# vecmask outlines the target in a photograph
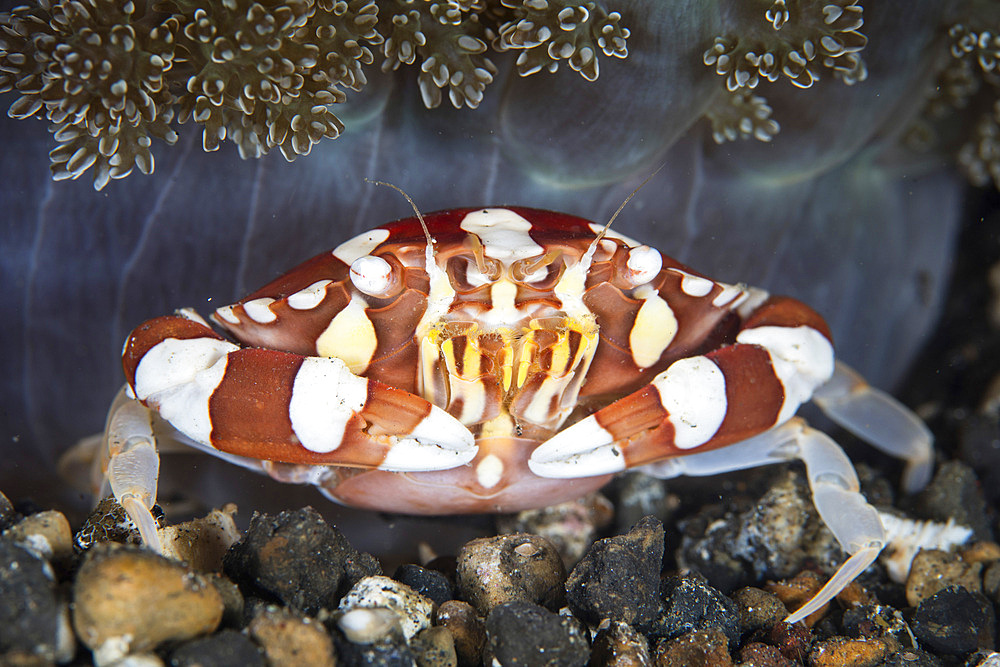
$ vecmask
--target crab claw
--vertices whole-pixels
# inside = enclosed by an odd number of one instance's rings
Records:
[[[168,317],[150,321],[134,331],[127,342],[123,359],[127,378],[135,396],[195,443],[212,449],[254,459],[295,464],[352,466],[397,471],[441,470],[463,465],[475,457],[477,450],[472,433],[452,416],[417,395],[353,374],[341,359],[306,356],[273,350],[240,347],[226,341],[199,322],[179,317]]]

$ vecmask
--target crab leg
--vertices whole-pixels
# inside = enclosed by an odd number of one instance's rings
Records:
[[[155,501],[159,461],[154,433],[154,411],[184,438],[227,459],[305,464],[312,466],[345,465],[395,471],[442,470],[462,465],[476,457],[473,435],[456,419],[417,396],[353,374],[340,359],[304,356],[271,350],[242,348],[219,337],[199,317],[173,316],[152,320],[135,329],[126,342],[122,360],[128,384],[116,399],[108,416],[101,455],[102,472],[113,493],[138,525],[145,545],[159,550],[156,527],[150,511]]]
[[[928,484],[933,468],[933,436],[925,424],[911,411],[889,395],[867,384],[857,372],[837,361],[833,377],[815,392],[813,399],[826,415],[839,425],[886,453],[906,461],[903,482],[904,488],[911,493],[918,491]]]
[[[103,476],[101,487],[108,485],[114,496],[137,526],[144,544],[156,552],[161,551],[156,522],[151,513],[156,497],[159,461],[152,429],[152,415],[150,410],[127,396],[127,388],[123,388],[116,397],[109,412],[99,459]]]
[[[682,475],[695,476],[712,475],[798,459],[804,462],[815,505],[822,519],[846,552],[851,555],[817,594],[803,606],[785,619],[789,623],[794,623],[807,617],[837,595],[875,560],[885,544],[885,532],[877,512],[860,494],[858,480],[852,465],[840,447],[828,435],[810,427],[801,418],[794,418],[781,426],[726,448],[675,458],[645,466],[642,471],[662,479]]]

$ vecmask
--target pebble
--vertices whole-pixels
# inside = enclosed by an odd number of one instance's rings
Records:
[[[946,462],[939,466],[931,482],[925,490],[919,494],[916,505],[923,518],[944,522],[951,518],[958,524],[972,528],[975,539],[980,540],[992,541],[994,537],[987,511],[984,496],[978,480],[972,468],[956,459]]]
[[[983,591],[992,599],[994,603],[1000,604],[1000,561],[996,561],[989,564],[983,574]]]
[[[417,634],[409,644],[414,654],[419,667],[457,667],[458,662],[454,639],[448,629],[441,627],[429,627]]]
[[[400,633],[396,632],[383,637],[376,642],[369,644],[357,644],[349,641],[335,633],[333,636],[337,652],[338,660],[337,664],[349,667],[418,667],[415,653],[408,645]]]
[[[657,645],[654,652],[655,664],[659,667],[732,667],[733,663],[727,647],[728,643],[726,635],[716,627],[705,630],[694,630],[673,639],[663,639]]]
[[[15,653],[50,662],[54,661],[65,662],[73,657],[75,646],[66,604],[59,598],[51,567],[35,553],[15,544],[8,539],[0,538],[0,662],[4,661],[4,655]]]
[[[959,586],[971,592],[982,592],[982,563],[967,563],[956,553],[933,549],[925,549],[918,552],[913,561],[906,582],[906,598],[909,605],[915,607],[941,590],[953,586]]]
[[[640,472],[630,472],[618,477],[616,481],[619,490],[615,518],[616,532],[624,533],[646,516],[654,516],[664,524],[671,523],[674,515],[681,505],[681,497],[668,492],[668,485],[662,480]]]
[[[413,564],[405,564],[398,567],[392,578],[408,586],[418,593],[430,598],[437,606],[455,598],[452,584],[444,574],[436,570],[429,569]]]
[[[678,525],[682,532],[681,545],[675,554],[680,569],[699,572],[715,587],[725,590],[732,590],[751,583],[752,578],[744,561],[733,553],[733,545],[740,527],[740,515],[726,510],[720,505],[703,506],[694,516],[678,521]]]
[[[95,544],[105,542],[115,542],[123,544],[141,545],[141,537],[137,527],[124,509],[112,495],[101,500],[91,513],[86,518],[82,526],[73,537],[74,548],[79,551],[86,551]],[[162,526],[164,517],[162,509],[155,504],[151,511],[158,526]]]
[[[599,631],[593,642],[589,667],[646,667],[652,663],[647,640],[643,635],[626,623],[622,622],[610,622],[607,626]]]
[[[708,584],[700,577],[696,575],[671,576],[664,579],[661,585],[662,611],[649,627],[649,637],[670,639],[675,638],[694,630],[719,629],[728,640],[730,646],[734,648],[738,645],[740,637],[739,611],[736,603]]]
[[[387,609],[397,614],[402,632],[407,641],[422,630],[430,626],[434,604],[431,599],[416,592],[410,587],[384,576],[370,576],[362,579],[340,600],[339,611],[346,612],[361,608],[369,609],[374,608]]]
[[[486,620],[486,640],[483,663],[487,665],[496,664],[508,666],[539,667],[578,667],[586,664],[589,658],[589,645],[578,625],[569,618],[551,612],[539,605],[523,601],[513,601],[498,605],[493,608]]]
[[[788,614],[787,608],[775,594],[755,587],[744,587],[733,594],[732,599],[736,604],[741,630],[744,634],[758,629],[771,627],[785,618]]]
[[[332,639],[322,624],[309,617],[303,617],[288,609],[271,606],[260,610],[251,621],[247,629],[250,635],[263,649],[268,667],[295,667],[299,665],[309,665],[313,667],[334,667],[337,663]]]
[[[964,655],[979,649],[994,649],[996,618],[992,604],[982,594],[970,592],[957,586],[942,590],[920,603],[913,615],[912,622],[913,632],[921,644],[937,652],[953,655]]]
[[[237,508],[234,504],[228,504],[224,508],[212,510],[207,516],[179,524],[163,527],[158,532],[164,555],[184,562],[194,569],[204,572],[218,572],[222,570],[223,558],[230,547],[242,537],[234,521]]]
[[[20,545],[36,553],[42,558],[52,563],[64,563],[74,555],[72,533],[68,521],[63,513],[55,510],[47,510],[26,516],[3,532],[3,536]]]
[[[890,656],[882,663],[882,667],[943,667],[942,661],[936,657],[924,651],[917,649],[910,648],[898,652]]]
[[[868,604],[845,610],[841,618],[841,625],[845,634],[850,637],[859,638],[880,638],[884,640],[892,652],[902,650],[904,644],[913,645],[912,632],[901,612],[889,606],[873,604]]]
[[[775,647],[787,659],[797,663],[801,662],[807,654],[812,638],[810,629],[805,624],[799,623],[794,624],[778,623],[769,629],[763,638],[766,643]]]
[[[664,530],[661,522],[654,517],[645,517],[626,534],[600,540],[594,544],[573,570],[565,584],[567,604],[578,617],[594,626],[605,619],[643,626],[654,620],[660,611],[659,586],[664,547]]]
[[[184,643],[172,652],[170,661],[171,667],[228,667],[236,665],[243,667],[267,667],[267,663],[261,649],[245,635],[234,630],[227,629],[207,637],[197,639]]]
[[[965,667],[1000,667],[1000,653],[993,651],[978,651],[966,660]]]
[[[813,523],[816,519],[811,499],[801,478],[797,473],[789,472],[780,477],[755,504],[752,510],[742,515],[740,523],[741,527],[731,548],[736,556],[751,564],[758,578],[789,577],[800,568],[806,556],[804,546],[814,529]]]
[[[847,665],[854,667],[876,667],[882,664],[884,660],[891,652],[890,647],[880,638],[854,639],[837,637],[830,639],[816,642],[809,654],[807,664],[811,667],[840,667]]]
[[[441,605],[437,611],[435,621],[437,625],[447,628],[452,635],[459,664],[463,667],[472,667],[480,664],[481,657],[486,638],[485,625],[483,620],[469,603],[457,600],[451,600]]]
[[[19,520],[20,516],[6,495],[0,492],[0,531],[5,530]]]
[[[542,536],[554,546],[560,555],[567,570],[577,563],[595,539],[599,531],[610,524],[614,517],[614,508],[608,499],[599,493],[592,493],[578,499],[545,507],[497,517],[497,531],[502,534],[527,533]]]
[[[1000,545],[994,542],[978,541],[961,548],[959,550],[962,560],[969,563],[988,563],[996,561],[1000,561]]]
[[[151,649],[166,641],[181,641],[211,632],[219,625],[223,611],[223,600],[217,589],[203,576],[190,570],[179,563],[136,547],[98,545],[89,551],[80,568],[73,586],[74,603],[73,622],[79,637],[95,653],[95,662],[106,663],[130,653]]]
[[[398,613],[392,610],[384,608],[370,608],[358,607],[342,614],[337,620],[337,625],[348,641],[358,644],[372,644],[394,633],[402,634],[401,619]]]
[[[778,649],[770,645],[759,642],[751,642],[744,645],[738,653],[739,667],[794,667],[798,664],[784,657]]]
[[[457,580],[461,597],[467,600],[484,616],[495,607],[508,602],[521,601],[539,604],[553,610],[561,608],[564,598],[565,571],[561,558],[553,545],[541,537],[525,533],[475,539],[465,544],[460,551],[457,564]]]
[[[776,595],[789,611],[796,610],[809,600],[821,589],[825,582],[818,574],[810,570],[804,570],[791,579],[767,583],[765,590]],[[810,627],[826,614],[830,606],[829,602],[815,612],[804,619],[805,626]]]
[[[277,515],[255,514],[243,539],[232,546],[224,558],[224,572],[236,582],[280,601],[307,614],[315,615],[320,609],[334,609],[343,593],[364,576],[381,574],[381,569],[376,560],[368,554],[359,554],[339,531],[328,524],[315,509],[309,507],[298,510],[281,512]]]

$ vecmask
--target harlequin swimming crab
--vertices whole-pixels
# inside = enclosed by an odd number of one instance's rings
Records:
[[[158,465],[155,431],[284,481],[311,483],[335,501],[366,508],[416,514],[511,512],[572,499],[599,488],[617,472],[636,468],[657,476],[706,475],[795,459],[803,460],[818,513],[850,556],[822,591],[787,620],[799,621],[837,594],[875,559],[885,543],[882,521],[861,494],[852,465],[835,441],[793,416],[803,402],[813,399],[831,418],[883,450],[908,461],[903,482],[910,491],[925,485],[931,469],[931,435],[917,416],[834,360],[830,331],[822,318],[805,304],[758,289],[713,281],[647,246],[576,216],[523,208],[467,208],[400,220],[362,234],[302,264],[235,304],[217,309],[212,319],[231,339],[219,334],[190,309],[146,322],[129,334],[122,355],[127,384],[111,407],[103,442],[103,473],[111,489],[140,527],[146,544],[159,546],[150,510],[155,501]]]

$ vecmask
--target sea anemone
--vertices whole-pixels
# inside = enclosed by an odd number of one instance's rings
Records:
[[[859,53],[867,45],[867,38],[859,31],[863,24],[863,10],[858,0],[837,0],[833,2],[813,2],[809,0],[775,0],[768,2],[753,1],[732,6],[734,15],[729,17],[733,28],[715,37],[713,44],[702,55],[703,62],[723,78],[729,95],[719,96],[705,114],[712,124],[712,136],[717,143],[751,137],[768,142],[779,130],[779,124],[770,118],[771,110],[762,94],[751,95],[748,91],[758,89],[760,82],[775,82],[783,78],[800,88],[809,88],[820,79],[820,70],[825,67],[838,79],[850,85],[867,79],[867,68]]]
[[[50,153],[54,179],[76,178],[93,166],[95,188],[100,189],[112,178],[122,178],[136,168],[148,175],[155,165],[149,149],[152,136],[173,144],[177,137],[169,125],[174,115],[172,99],[165,77],[174,63],[176,20],[139,24],[135,19],[135,3],[117,0],[41,0],[37,6],[22,6],[0,16],[0,92],[15,89],[19,94],[7,113],[14,118],[45,116],[59,145]]]
[[[483,6],[473,2],[429,2],[421,0],[394,0],[390,5],[386,30],[387,34],[383,49],[385,60],[382,65],[383,71],[390,71],[419,61],[418,81],[424,104],[428,109],[438,107],[442,100],[442,89],[447,89],[450,101],[455,108],[465,106],[475,109],[482,100],[485,87],[492,81],[498,70],[492,61],[483,55],[487,50],[487,29],[478,18]]]
[[[199,123],[203,129],[203,149],[214,152],[226,138],[235,143],[242,158],[260,157],[276,147],[288,161],[308,153],[319,140],[338,137],[345,127],[330,107],[346,100],[345,89],[360,91],[368,82],[364,67],[374,63],[374,48],[381,46],[383,72],[418,64],[418,80],[425,107],[440,106],[445,89],[453,106],[477,108],[498,70],[486,52],[519,49],[517,68],[522,77],[542,69],[555,72],[561,59],[591,82],[598,77],[597,51],[623,59],[629,30],[619,25],[620,15],[590,2],[575,0],[311,0],[163,0],[154,6],[140,0],[41,0],[0,15],[0,92],[15,90],[19,95],[8,111],[13,118],[45,117],[59,145],[50,153],[54,179],[76,179],[92,167],[96,190],[137,168],[147,174],[153,170],[152,137],[176,143],[171,121]]]
[[[495,45],[498,50],[520,50],[516,64],[519,75],[526,76],[544,70],[556,72],[560,61],[565,60],[571,69],[578,72],[587,80],[594,81],[599,77],[598,50],[610,57],[625,58],[628,54],[626,41],[631,31],[620,26],[621,15],[617,12],[608,13],[593,2],[574,2],[538,0],[501,0],[502,5],[514,11],[514,18],[501,25]]]
[[[792,0],[791,5],[784,0],[765,2],[754,1],[732,5],[738,16],[739,31],[733,30],[716,37],[714,43],[703,55],[703,62],[725,78],[727,88],[732,91],[745,87],[755,88],[762,79],[773,82],[783,76],[796,86],[807,89],[818,79],[821,66],[827,68],[838,78],[849,84],[865,80],[867,76],[866,66],[858,54],[866,45],[868,39],[858,31],[863,25],[862,8],[857,0],[842,0],[814,2],[809,0]]]

